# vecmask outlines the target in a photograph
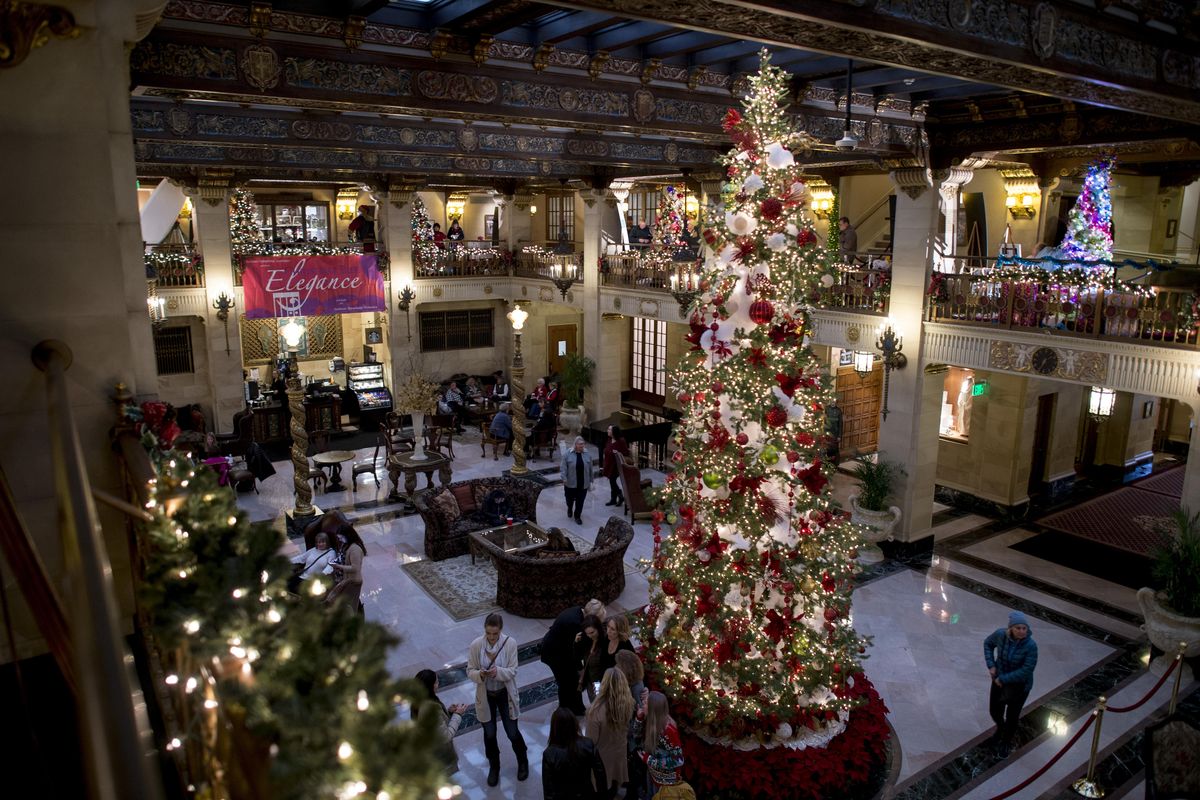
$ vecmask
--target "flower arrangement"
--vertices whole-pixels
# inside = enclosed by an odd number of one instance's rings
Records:
[[[430,414],[434,412],[439,388],[437,384],[415,371],[410,373],[397,390],[395,398],[395,407],[403,411]]]

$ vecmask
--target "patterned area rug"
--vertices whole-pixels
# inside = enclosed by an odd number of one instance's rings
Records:
[[[1136,488],[1178,498],[1182,496],[1185,471],[1183,467],[1175,467],[1138,481],[1132,485]]]
[[[1125,487],[1071,509],[1037,520],[1042,526],[1087,539],[1117,549],[1143,556],[1149,555],[1159,543],[1158,534],[1148,530],[1134,518],[1142,516],[1165,517],[1179,509],[1178,495],[1173,496],[1145,490],[1140,487]]]
[[[458,557],[436,561],[426,559],[402,564],[400,568],[457,622],[485,615],[498,609],[495,600],[497,578],[495,568],[488,557],[477,557],[473,565],[469,554]],[[593,543],[567,531],[566,536],[572,541],[579,552],[586,552],[591,549]],[[627,559],[624,563],[626,575],[635,573],[640,570]]]

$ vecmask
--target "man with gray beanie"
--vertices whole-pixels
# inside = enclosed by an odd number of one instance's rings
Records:
[[[1021,611],[1012,611],[1009,615],[1007,628],[999,628],[985,639],[984,646],[985,662],[992,680],[989,702],[989,713],[998,727],[991,740],[995,745],[998,755],[1003,758],[1009,755],[1022,708],[1032,688],[1034,670],[1037,663],[1037,646],[1033,639],[1027,618]]]

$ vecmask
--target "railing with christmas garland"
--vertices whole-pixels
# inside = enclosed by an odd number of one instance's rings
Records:
[[[600,271],[602,284],[606,286],[625,287],[672,292],[699,290],[699,269],[695,260],[677,261],[666,250],[643,250],[639,252],[627,252],[610,254],[601,258]]]
[[[521,252],[516,255],[513,270],[514,276],[543,279],[552,279],[554,270],[568,271],[573,269],[578,282],[582,283],[584,278],[582,267],[582,253],[577,252],[567,253],[557,253],[553,250],[539,245],[529,245],[522,248]]]
[[[203,260],[191,245],[177,244],[147,245],[144,248],[144,261],[148,275],[153,275],[159,288],[204,288],[205,278]]]
[[[472,247],[456,242],[444,242],[442,247],[423,242],[420,248],[413,246],[414,278],[475,277],[509,275],[514,258],[509,251],[490,247]]]
[[[264,523],[253,524],[236,506],[236,495],[229,486],[219,486],[217,474],[169,447],[178,430],[160,403],[131,406],[124,395],[114,443],[122,461],[133,511],[128,520],[136,550],[134,569],[141,627],[151,659],[151,689],[161,712],[159,746],[193,796],[237,799],[248,798],[451,798],[462,792],[448,785],[433,752],[437,740],[432,713],[412,723],[405,708],[422,694],[413,683],[393,679],[385,655],[396,639],[380,625],[367,622],[344,602],[326,606],[318,597],[327,587],[314,580],[301,598],[285,588],[291,565],[281,554],[283,535]]]
[[[261,256],[326,255],[351,255],[363,253],[363,242],[330,242],[284,243],[254,242],[250,244],[238,246],[234,255],[234,285],[242,286],[242,273],[244,269],[244,259],[248,257]],[[390,279],[390,258],[387,251],[375,250],[372,254],[377,257],[378,268],[385,281]]]
[[[884,315],[888,313],[891,288],[891,263],[888,257],[867,253],[856,254],[855,263],[843,265],[829,274],[833,282],[823,280],[819,290],[819,298],[815,304],[822,308],[837,310],[850,310]]]
[[[936,322],[1016,329],[1050,329],[1079,336],[1196,346],[1200,323],[1200,270],[1195,266],[1136,260],[1083,262],[1058,259],[1001,258],[969,259],[964,272],[933,272],[927,292],[927,319]]]

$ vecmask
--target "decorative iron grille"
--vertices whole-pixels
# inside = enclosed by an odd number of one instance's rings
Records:
[[[177,327],[161,327],[154,329],[154,343],[157,372],[159,376],[194,373],[194,364],[191,331],[187,325]]]
[[[271,364],[284,349],[279,332],[280,321],[274,318],[258,319],[248,319],[242,316],[241,323],[243,363],[247,365]],[[339,315],[318,315],[301,318],[306,332],[297,353],[301,359],[344,357],[341,319]]]
[[[493,309],[475,309],[441,312],[420,312],[419,317],[421,348],[423,352],[479,348],[489,348],[494,346],[494,332]]]

